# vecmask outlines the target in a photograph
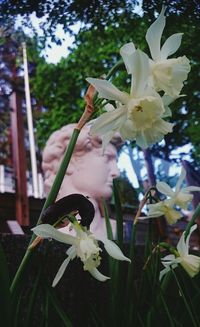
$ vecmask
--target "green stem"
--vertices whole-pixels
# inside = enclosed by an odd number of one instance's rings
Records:
[[[191,220],[189,222],[186,228],[185,233],[185,241],[188,235],[189,235],[190,229],[194,223],[196,219],[200,216],[200,203],[195,210]]]
[[[137,222],[132,224],[132,231],[130,245],[129,258],[131,259],[131,263],[129,264],[127,277],[126,292],[126,297],[127,301],[126,303],[126,307],[129,308],[124,319],[127,319],[127,324],[128,326],[132,319],[133,309],[133,301],[131,302],[130,300],[132,296],[133,288],[133,282],[134,276],[133,278],[134,268],[134,264],[135,264],[134,260],[135,250],[136,240],[136,236]]]
[[[59,191],[61,185],[63,180],[70,161],[77,139],[79,135],[80,131],[79,129],[74,129],[70,142],[65,152],[64,156],[53,184],[48,196],[45,202],[38,220],[37,225],[41,223],[42,216],[45,209],[48,207],[55,201]],[[11,293],[15,292],[17,289],[20,282],[24,275],[27,264],[29,261],[34,251],[34,248],[28,248],[16,273],[14,278],[10,289]],[[31,242],[35,239],[36,235],[32,235]]]
[[[173,274],[178,287],[184,303],[187,311],[190,317],[191,321],[192,322],[194,327],[198,327],[198,326],[193,316],[193,314],[192,310],[191,310],[184,293],[182,288],[180,284],[176,275],[176,274],[172,268],[172,272]]]
[[[162,242],[158,244],[159,247],[167,250],[171,253],[175,255],[176,257],[179,256],[178,251],[173,247],[167,243],[163,242]]]
[[[106,80],[108,80],[113,74],[114,76],[114,74],[118,69],[119,68],[124,65],[123,61],[121,60],[117,62],[110,70],[106,76]]]

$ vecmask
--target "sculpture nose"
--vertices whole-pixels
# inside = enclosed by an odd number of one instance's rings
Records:
[[[118,167],[116,162],[112,164],[111,169],[111,174],[113,179],[119,177],[120,173],[120,171]]]

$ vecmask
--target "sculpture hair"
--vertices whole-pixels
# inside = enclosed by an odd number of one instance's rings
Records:
[[[55,131],[49,138],[43,151],[42,160],[42,168],[44,173],[45,189],[50,189],[52,185],[59,167],[65,151],[68,145],[74,129],[77,124],[69,124],[64,126],[59,130]],[[69,176],[72,172],[72,168],[74,160],[77,160],[83,156],[87,152],[92,151],[101,151],[102,141],[100,137],[96,136],[92,136],[89,134],[90,130],[90,126],[85,125],[82,129],[78,138],[67,172]],[[112,139],[111,143],[117,148],[120,143],[121,145],[121,139],[118,135]]]

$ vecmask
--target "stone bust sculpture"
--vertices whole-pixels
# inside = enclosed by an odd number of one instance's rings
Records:
[[[101,143],[101,139],[98,137],[91,137],[89,133],[91,127],[87,126],[84,126],[80,133],[75,149],[65,176],[58,195],[57,200],[67,195],[75,193],[79,193],[89,197],[95,208],[95,216],[90,228],[92,232],[99,236],[103,236],[106,232],[105,221],[102,217],[99,207],[99,203],[102,196],[107,199],[112,195],[112,185],[113,179],[119,176],[119,170],[117,166],[117,151],[116,144],[120,142],[118,137],[114,138],[109,144],[103,154]],[[63,127],[59,130],[53,133],[48,140],[44,149],[42,166],[44,174],[45,192],[48,193],[51,187],[61,161],[73,131],[75,124],[70,124]],[[115,232],[115,220],[111,221],[114,234]],[[69,232],[69,226],[63,228],[63,232]]]

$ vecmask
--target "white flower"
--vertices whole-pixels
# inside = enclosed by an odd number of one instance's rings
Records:
[[[167,183],[163,182],[157,182],[156,187],[160,193],[164,194],[168,198],[164,200],[154,204],[148,204],[147,206],[148,212],[147,217],[140,217],[141,220],[159,217],[163,215],[166,217],[167,221],[170,225],[176,223],[182,216],[180,212],[176,210],[176,206],[181,207],[179,208],[187,209],[188,205],[192,200],[194,196],[189,192],[200,191],[200,187],[194,186],[185,187],[181,189],[181,187],[186,175],[186,170],[182,167],[180,176],[178,180],[174,191]]]
[[[166,122],[162,118],[165,113],[165,109],[160,95],[147,85],[149,74],[149,59],[147,55],[141,51],[135,49],[133,44],[130,43],[121,48],[121,53],[129,74],[130,72],[132,77],[130,94],[121,91],[108,81],[94,78],[87,78],[87,81],[94,86],[99,93],[99,97],[105,98],[105,99],[117,101],[117,108],[103,114],[95,121],[91,128],[91,134],[102,136],[104,149],[116,131],[119,131],[123,139],[136,140],[136,142],[140,147],[145,148],[154,143],[161,141],[164,135],[172,131],[173,124]]]
[[[167,94],[171,96],[178,96],[183,86],[183,82],[187,79],[187,76],[190,70],[190,66],[189,61],[186,56],[176,58],[168,59],[168,57],[176,52],[180,46],[183,33],[177,33],[170,36],[161,47],[161,38],[165,25],[166,21],[166,17],[164,16],[165,10],[163,6],[161,13],[152,25],[148,28],[146,35],[146,40],[149,46],[151,54],[153,60],[150,60],[151,73],[150,78],[150,84],[158,91],[163,90]]]
[[[43,224],[39,225],[32,229],[35,234],[43,238],[52,238],[60,242],[65,243],[72,246],[66,252],[68,256],[63,262],[58,271],[55,277],[53,283],[53,287],[57,284],[63,275],[68,264],[72,260],[76,257],[79,257],[83,263],[83,269],[88,271],[93,277],[100,281],[105,281],[110,278],[102,274],[96,269],[100,264],[101,259],[100,254],[101,249],[100,248],[94,234],[93,234],[85,228],[84,229],[78,224],[73,224],[73,228],[74,228],[76,232],[76,236],[74,236],[60,232],[52,226],[48,224]],[[109,255],[118,260],[131,261],[126,257],[125,257],[119,247],[112,241],[105,238],[103,239],[99,240],[103,242],[105,248]]]
[[[167,221],[170,225],[176,223],[178,219],[180,219],[182,215],[181,216],[180,212],[173,208],[173,203],[169,200],[165,200],[154,204],[148,204],[147,209],[148,207],[148,213],[147,217],[144,217],[145,219],[150,218],[154,218],[159,217],[164,215]]]
[[[173,204],[179,206],[180,208],[187,209],[188,204],[192,201],[193,197],[193,195],[189,193],[191,192],[200,191],[200,187],[194,186],[192,186],[181,188],[181,186],[186,176],[186,172],[184,168],[182,167],[180,176],[178,180],[174,191],[167,183],[163,182],[157,182],[156,186],[159,192],[167,196],[168,196],[172,203]]]
[[[160,272],[160,281],[164,275],[171,269],[177,268],[178,264],[179,264],[183,267],[190,277],[193,277],[199,273],[200,269],[200,257],[193,255],[189,254],[189,241],[191,234],[197,227],[197,225],[196,224],[191,227],[190,232],[185,241],[185,233],[184,231],[177,245],[177,250],[175,255],[173,254],[168,255],[161,259],[162,263],[163,264],[165,268]]]

